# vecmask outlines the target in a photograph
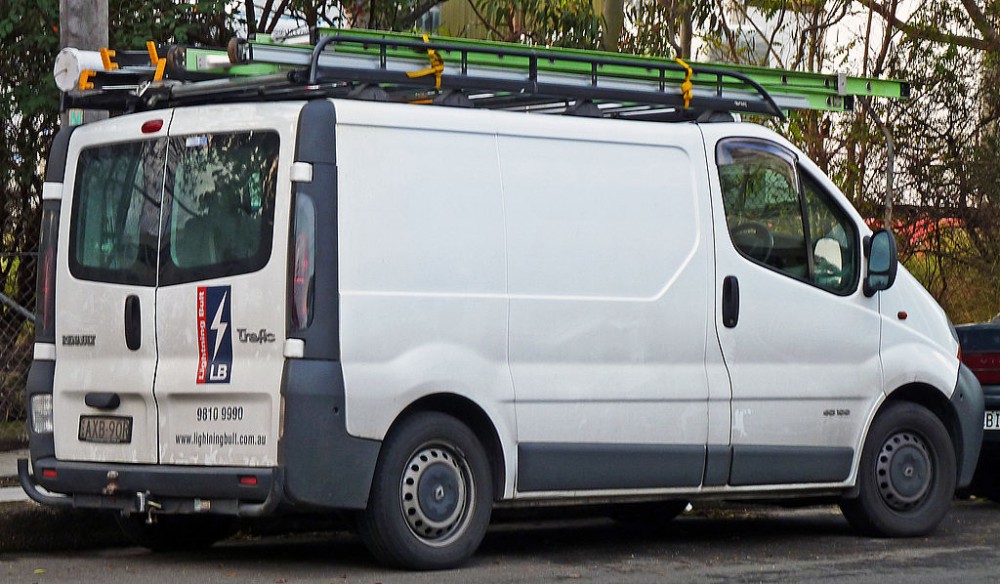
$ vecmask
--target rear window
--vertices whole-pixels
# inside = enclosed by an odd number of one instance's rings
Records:
[[[189,136],[107,145],[84,149],[80,154],[76,179],[70,239],[70,269],[79,279],[148,286],[174,284],[254,272],[268,263],[272,240],[279,142],[276,132],[243,132]]]
[[[76,178],[69,260],[71,274],[81,279],[150,286],[155,285],[161,196],[166,140],[156,140],[108,145],[84,149],[79,156]]]
[[[171,139],[170,159],[175,162],[165,199],[168,209],[168,241],[164,244],[169,261],[164,263],[160,281],[163,285],[215,278],[256,271],[266,264],[270,256],[273,225],[279,141],[277,134],[272,132],[242,133],[188,136]]]
[[[958,330],[959,340],[963,351],[968,353],[975,352],[1000,352],[1000,328],[996,329],[985,329]]]

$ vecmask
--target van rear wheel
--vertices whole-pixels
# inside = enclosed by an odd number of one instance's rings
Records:
[[[441,413],[428,412],[415,415],[403,421],[387,438],[377,464],[367,509],[359,516],[358,527],[361,537],[375,557],[390,565],[411,569],[447,569],[461,564],[475,552],[485,534],[490,519],[493,491],[490,469],[485,451],[474,433],[457,419]]]
[[[864,446],[858,475],[859,497],[841,501],[842,512],[854,528],[871,535],[890,537],[908,537],[924,535],[936,528],[950,507],[956,484],[956,464],[954,448],[948,433],[941,421],[923,406],[901,402],[888,405],[874,420]]]

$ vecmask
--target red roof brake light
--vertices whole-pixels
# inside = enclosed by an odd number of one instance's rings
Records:
[[[155,119],[153,120],[149,120],[143,123],[141,127],[141,131],[143,134],[147,134],[159,132],[163,126],[163,119]]]

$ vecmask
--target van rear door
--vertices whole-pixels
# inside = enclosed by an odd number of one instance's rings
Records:
[[[165,110],[83,126],[74,133],[69,149],[57,259],[55,328],[57,337],[53,414],[56,457],[63,460],[147,463],[157,462],[157,406],[152,393],[157,360],[157,341],[154,328],[154,306],[160,209],[170,111]]]
[[[285,339],[289,210],[291,195],[290,171],[297,118],[302,104],[285,104],[212,106],[178,109],[172,122],[168,147],[168,178],[164,188],[163,239],[160,280],[156,295],[160,365],[154,385],[160,416],[160,462],[170,464],[269,466],[277,464],[283,349]]]

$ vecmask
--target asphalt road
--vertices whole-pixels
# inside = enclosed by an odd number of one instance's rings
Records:
[[[956,501],[951,513],[931,537],[902,540],[871,539],[855,535],[834,507],[794,508],[727,506],[687,514],[659,529],[623,525],[602,518],[494,524],[478,554],[463,569],[433,573],[411,573],[386,570],[373,562],[358,539],[344,532],[294,534],[229,540],[201,553],[155,554],[139,548],[109,548],[75,552],[7,553],[0,556],[0,582],[134,582],[172,584],[201,582],[290,584],[300,582],[333,583],[473,583],[542,582],[577,583],[784,582],[974,583],[996,581],[996,566],[1000,565],[1000,505],[982,501]]]

